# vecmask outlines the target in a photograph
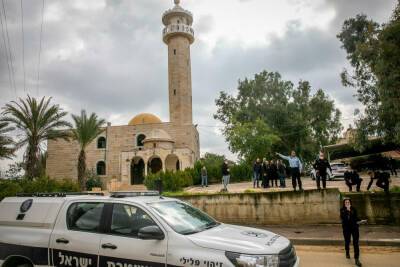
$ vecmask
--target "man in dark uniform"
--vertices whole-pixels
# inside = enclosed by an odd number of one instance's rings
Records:
[[[389,163],[390,167],[391,175],[393,175],[397,176],[397,170],[396,172],[397,164],[396,160],[391,157],[390,156]]]
[[[259,189],[259,184],[260,176],[262,172],[262,166],[259,158],[258,157],[254,164],[253,169],[253,188],[255,188],[257,184],[257,189],[258,187]]]
[[[353,170],[347,171],[344,174],[344,179],[346,183],[346,184],[349,188],[349,191],[352,192],[352,186],[355,185],[356,185],[356,191],[359,192],[360,192],[360,190],[361,184],[363,180],[356,171],[352,169]]]
[[[372,185],[374,180],[378,180],[376,182],[376,186],[381,188],[384,189],[385,193],[389,193],[389,182],[390,184],[389,178],[390,180],[390,174],[385,172],[374,171],[369,171],[368,174],[369,175],[371,180],[370,181],[368,185],[367,190],[369,190],[370,189]]]
[[[324,153],[322,150],[319,154],[319,157],[315,162],[313,166],[316,171],[316,176],[317,188],[320,189],[321,189],[320,184],[320,180],[322,180],[323,189],[326,189],[327,169],[329,168],[332,173],[332,170],[330,164],[327,159],[325,159]]]

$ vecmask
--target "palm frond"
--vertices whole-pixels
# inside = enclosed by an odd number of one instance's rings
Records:
[[[10,123],[22,132],[21,138],[17,141],[16,146],[18,148],[27,145],[27,150],[25,154],[27,158],[27,171],[32,172],[34,168],[38,163],[41,147],[41,143],[49,139],[65,138],[65,128],[70,128],[71,124],[63,119],[68,114],[58,106],[51,103],[52,97],[47,98],[43,97],[39,101],[35,98],[28,95],[25,99],[20,99],[6,104],[2,111],[3,117],[0,121]],[[28,177],[34,173],[27,173]]]

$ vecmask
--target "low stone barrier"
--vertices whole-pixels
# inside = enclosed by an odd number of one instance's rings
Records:
[[[179,196],[178,198],[188,202],[204,211],[221,222],[248,225],[269,225],[280,224],[284,225],[307,224],[335,224],[340,223],[339,212],[343,195],[336,189],[329,189],[325,190],[308,190],[301,192],[286,191],[254,193],[210,194],[199,195]],[[400,224],[400,194],[396,193],[386,196],[383,194],[359,193],[350,195],[359,212],[361,218],[367,218],[370,223],[383,224]]]
[[[370,224],[391,224],[400,225],[400,193],[392,193],[388,194],[380,193],[343,193],[341,197],[350,197],[354,206],[357,207],[358,214],[360,218],[366,218]]]

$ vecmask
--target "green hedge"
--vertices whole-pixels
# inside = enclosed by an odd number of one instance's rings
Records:
[[[57,180],[46,177],[42,177],[40,178],[36,178],[32,180],[24,179],[26,178],[9,180],[9,179],[0,180],[0,200],[6,197],[10,196],[14,196],[18,193],[24,193],[47,192],[78,192],[79,188],[78,183],[70,179]]]
[[[244,162],[241,162],[243,163],[232,165],[234,166],[230,166],[230,170],[231,176],[230,182],[234,182],[249,181],[252,179],[253,172],[252,170],[252,166]]]
[[[187,170],[174,172],[168,171],[164,172],[160,172],[156,174],[150,174],[145,178],[144,183],[149,190],[156,190],[156,180],[161,179],[162,181],[164,191],[168,191],[175,192],[183,190],[185,187],[193,185],[193,177],[194,173],[193,169],[185,169]]]

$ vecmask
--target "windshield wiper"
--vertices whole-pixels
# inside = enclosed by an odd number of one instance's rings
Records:
[[[212,222],[211,224],[207,224],[203,229],[205,230],[206,229],[210,229],[215,227],[221,224],[218,222]]]
[[[200,232],[200,230],[192,230],[194,231],[191,231],[180,233],[184,235],[189,235],[194,234]]]

